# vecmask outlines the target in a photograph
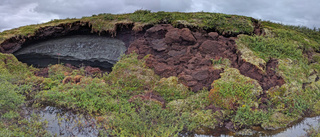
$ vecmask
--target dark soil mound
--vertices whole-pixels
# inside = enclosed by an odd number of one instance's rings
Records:
[[[211,32],[209,33],[197,30],[193,32],[186,28],[178,29],[169,24],[159,24],[147,30],[144,36],[132,42],[128,49],[128,53],[136,52],[141,58],[149,54],[151,54],[147,61],[147,66],[153,68],[154,68],[155,73],[163,77],[177,76],[181,82],[189,87],[194,91],[202,90],[200,89],[205,88],[212,89],[211,85],[213,81],[220,78],[220,73],[222,73],[224,69],[213,69],[212,59],[226,58],[230,60],[232,67],[239,69],[241,74],[257,80],[265,91],[266,90],[275,86],[284,84],[284,80],[279,76],[276,75],[275,69],[277,66],[277,60],[272,59],[267,63],[265,73],[254,65],[244,61],[241,57],[241,53],[237,50],[236,46],[235,37],[224,37],[215,32]]]

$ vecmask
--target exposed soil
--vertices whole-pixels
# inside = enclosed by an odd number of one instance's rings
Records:
[[[236,47],[235,37],[224,37],[215,32],[191,31],[187,28],[181,28],[183,29],[175,28],[169,24],[159,24],[147,30],[144,36],[132,42],[128,49],[128,53],[137,52],[140,58],[150,54],[149,58],[147,60],[147,66],[154,69],[155,73],[163,77],[177,76],[182,83],[189,87],[194,91],[198,91],[204,88],[211,89],[211,85],[213,81],[220,78],[220,73],[222,73],[224,69],[213,69],[211,60],[214,59],[226,58],[230,60],[232,67],[239,69],[241,74],[257,80],[264,90],[268,90],[271,87],[284,85],[284,80],[279,76],[276,75],[275,69],[278,63],[276,59],[271,59],[266,66],[266,71],[264,72],[252,64],[241,59],[241,54]]]
[[[254,24],[255,28],[254,26],[254,32],[252,32],[256,35],[265,35],[265,31],[264,30],[261,26],[261,23],[258,22],[258,20],[252,20]]]
[[[102,76],[104,72],[109,72],[112,70],[101,70],[101,69],[97,67],[85,66],[84,68],[86,76],[96,77],[97,76]],[[48,78],[49,76],[49,68],[47,67],[45,68],[39,68],[39,71],[35,71],[34,74],[37,76]],[[73,66],[70,64],[65,64],[64,66],[71,68],[73,70],[80,69],[80,68]],[[72,73],[70,72],[72,71],[68,72],[68,73]]]
[[[48,78],[46,77],[49,77],[49,71],[48,73],[49,69],[50,68],[40,68],[39,71],[35,71],[34,74],[37,76],[44,77]]]
[[[219,79],[223,69],[212,69],[212,59],[226,58],[230,60],[233,67],[239,69],[241,74],[257,80],[265,91],[268,89],[275,86],[284,84],[284,80],[279,76],[277,76],[274,70],[277,66],[277,60],[272,59],[267,63],[265,73],[252,64],[241,59],[241,54],[236,47],[236,37],[225,37],[215,32],[207,32],[203,30],[184,28],[175,28],[169,24],[160,24],[152,27],[148,25],[139,32],[132,31],[133,24],[116,24],[115,32],[97,32],[93,30],[89,23],[85,22],[75,22],[73,23],[68,23],[55,26],[44,27],[37,30],[34,35],[22,36],[18,36],[5,40],[0,46],[1,53],[12,53],[24,47],[40,41],[70,35],[88,34],[97,35],[98,33],[101,35],[113,37],[124,41],[126,46],[128,49],[127,53],[131,53],[134,51],[139,54],[140,59],[141,58],[149,54],[151,55],[147,60],[147,66],[154,69],[155,73],[163,77],[177,76],[182,83],[196,92],[204,88],[211,89],[211,85],[214,80]],[[263,32],[257,22],[254,33],[261,35]],[[35,75],[47,76],[47,70],[45,69]],[[90,74],[93,69],[87,72]]]

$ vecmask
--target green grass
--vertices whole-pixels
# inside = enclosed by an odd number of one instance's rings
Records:
[[[160,105],[149,101],[141,102],[141,100],[137,100],[133,104],[125,106],[121,106],[120,111],[111,113],[111,116],[108,116],[105,121],[108,126],[102,133],[106,135],[111,135],[132,136],[177,136],[179,132],[183,130],[187,123],[187,116],[182,116],[178,113],[167,109],[162,109]]]
[[[3,114],[11,110],[13,111],[18,109],[24,102],[24,96],[18,92],[22,92],[21,91],[17,85],[13,85],[12,83],[6,81],[2,81],[0,84],[0,114]]]
[[[270,113],[266,113],[265,111],[256,109],[257,110],[252,110],[250,106],[251,105],[244,105],[240,107],[239,108],[235,113],[235,117],[234,115],[231,119],[233,123],[239,127],[250,127],[256,125],[260,125],[265,122],[269,122]]]
[[[27,120],[24,115],[25,112],[21,109],[26,103],[24,94],[30,90],[31,86],[23,81],[26,79],[26,78],[32,76],[32,72],[33,68],[28,67],[20,62],[18,62],[16,58],[12,55],[0,54],[0,88],[0,135],[9,137],[14,136],[51,136],[44,128],[46,126],[46,122],[42,122],[37,115],[32,115]]]
[[[155,87],[153,90],[160,94],[166,101],[167,102],[168,102],[179,99],[184,99],[189,96],[193,94],[193,92],[187,89],[189,88],[184,85],[179,83],[177,77],[171,77],[167,78],[163,78],[158,82],[157,82]]]
[[[301,35],[307,36],[307,38],[312,40],[318,43],[319,45],[320,41],[320,37],[319,32],[320,34],[320,29],[318,28],[317,30],[316,28],[312,29],[309,28],[304,26],[300,26],[286,25],[274,23],[266,21],[263,21],[262,24],[265,28],[278,29],[282,29],[291,30],[296,32],[296,34]]]
[[[285,58],[296,59],[294,60],[303,58],[302,50],[298,48],[300,46],[293,41],[289,41],[288,39],[279,37],[274,38],[270,38],[263,36],[252,36],[254,37],[248,36],[241,36],[239,40],[240,41],[247,44],[248,47],[258,55],[256,56],[258,56],[266,61],[268,61],[271,57],[274,58],[278,58],[282,59]]]
[[[270,58],[274,58],[278,59],[279,64],[277,69],[275,70],[286,82],[283,86],[271,88],[267,91],[268,99],[268,116],[270,117],[261,124],[263,128],[270,129],[274,129],[286,127],[290,123],[304,115],[308,112],[316,112],[315,102],[320,99],[319,92],[319,84],[315,81],[315,77],[320,75],[319,74],[317,55],[315,52],[319,50],[320,44],[318,38],[320,33],[317,31],[305,28],[306,27],[287,26],[270,22],[262,21],[262,26],[266,34],[261,36],[253,36],[241,35],[237,41],[238,44],[241,44],[249,48],[257,57],[261,58],[267,62]],[[246,114],[248,118],[252,116],[249,110],[241,113]],[[307,54],[313,54],[312,58],[308,60],[307,55]],[[302,87],[303,83],[307,85],[305,89]],[[313,71],[315,74],[311,75]]]
[[[235,109],[239,106],[247,105],[254,106],[256,105],[257,101],[258,101],[256,97],[260,95],[262,92],[262,90],[260,86],[257,81],[245,76],[241,75],[239,71],[238,70],[233,68],[230,68],[225,70],[225,72],[221,74],[221,78],[213,82],[213,84],[212,84],[214,88],[210,91],[209,97],[216,106],[226,109]]]

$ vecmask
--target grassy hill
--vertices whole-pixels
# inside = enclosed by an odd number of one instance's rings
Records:
[[[128,14],[101,14],[79,19],[72,19],[54,20],[47,23],[27,26],[5,31],[0,33],[0,43],[14,36],[33,36],[39,28],[77,22],[88,22],[92,28],[91,32],[99,34],[100,32],[117,33],[117,24],[131,24],[134,31],[141,31],[147,26],[152,26],[158,24],[171,24],[175,27],[183,27],[210,32],[214,31],[226,37],[237,37],[236,42],[238,50],[242,53],[242,58],[267,73],[263,66],[271,59],[275,59],[279,62],[275,72],[284,79],[285,84],[271,88],[266,91],[262,91],[261,86],[255,80],[240,74],[237,69],[230,67],[227,60],[221,59],[213,60],[213,68],[224,68],[221,78],[213,82],[213,89],[193,92],[187,87],[179,82],[178,77],[161,78],[155,74],[152,68],[146,67],[145,63],[148,56],[137,60],[138,55],[133,53],[126,55],[113,67],[113,71],[109,74],[100,74],[88,75],[84,68],[74,69],[60,64],[48,66],[48,77],[35,76],[35,73],[42,70],[19,62],[12,54],[0,54],[0,134],[7,136],[50,136],[44,127],[46,123],[40,121],[37,115],[27,119],[21,109],[26,106],[37,108],[49,105],[84,114],[92,115],[96,118],[100,135],[149,136],[175,136],[182,132],[198,132],[202,127],[214,129],[220,125],[231,123],[230,129],[237,130],[254,126],[260,126],[265,129],[276,129],[285,127],[290,123],[308,115],[320,115],[320,31],[304,27],[283,25],[266,21],[262,21],[249,17],[216,13],[199,12],[195,13],[165,12],[153,12],[141,10]],[[255,31],[259,29],[259,36]]]

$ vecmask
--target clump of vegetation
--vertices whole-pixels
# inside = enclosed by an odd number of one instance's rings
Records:
[[[112,112],[110,116],[106,116],[104,123],[109,126],[107,126],[104,131],[101,131],[102,135],[114,135],[135,136],[176,136],[183,130],[186,125],[187,121],[186,122],[187,117],[173,111],[167,109],[163,109],[159,104],[149,101],[136,100],[130,105],[121,106],[119,112]]]
[[[49,136],[50,134],[44,129],[46,122],[40,121],[38,116],[32,114],[29,119],[24,119],[24,112],[22,108],[26,102],[25,103],[25,98],[24,94],[30,90],[30,86],[25,82],[25,77],[31,77],[33,68],[19,62],[13,55],[9,55],[0,53],[0,113],[0,134],[3,136]]]
[[[218,111],[213,113],[212,110],[205,108],[210,105],[210,101],[208,98],[209,93],[207,90],[203,90],[198,93],[193,95],[192,95],[185,99],[180,99],[169,102],[167,106],[169,110],[173,111],[174,112],[179,113],[187,117],[186,119],[188,123],[186,128],[190,131],[195,131],[199,130],[203,127],[211,128],[213,129],[218,125],[219,125],[221,121],[219,121],[219,119],[223,119],[224,115],[219,112]]]
[[[187,89],[189,88],[182,84],[179,84],[178,79],[177,77],[172,77],[174,76],[167,78],[163,78],[158,82],[153,90],[157,92],[168,102],[178,99],[183,99],[193,94],[193,92]]]
[[[318,63],[317,59],[317,55],[314,51],[319,50],[320,44],[316,35],[309,35],[306,33],[312,30],[302,28],[282,25],[269,22],[262,22],[263,27],[266,35],[258,36],[247,36],[241,35],[236,43],[242,45],[238,48],[247,48],[253,52],[255,56],[261,58],[266,62],[271,58],[277,58],[279,63],[276,72],[285,80],[285,84],[280,87],[276,87],[272,88],[267,91],[268,99],[268,106],[270,115],[269,120],[262,123],[262,127],[266,129],[276,129],[285,127],[290,123],[298,119],[306,113],[317,113],[315,102],[320,98],[319,91],[319,85],[316,79],[319,75],[319,71],[317,68]],[[309,53],[313,54],[311,59],[307,58]],[[313,31],[311,34],[320,33]]]
[[[300,46],[299,45],[294,43],[294,41],[290,42],[286,42],[289,41],[285,38],[278,37],[274,38],[270,38],[262,36],[252,36],[254,37],[244,35],[242,36],[241,36],[239,40],[243,42],[248,44],[247,46],[257,54],[257,56],[258,56],[266,61],[268,61],[270,57],[277,58],[284,58],[299,59],[303,57],[302,52],[302,50],[298,48]]]
[[[233,68],[229,68],[224,71],[225,72],[221,74],[221,78],[213,82],[213,86],[214,88],[210,90],[209,98],[210,98],[215,105],[225,109],[235,109],[240,106],[248,106],[257,108],[258,107],[257,100],[258,102],[257,95],[258,97],[262,93],[262,89],[258,82],[248,77],[246,77],[240,74],[239,70]]]
[[[224,110],[229,115],[227,116],[235,125],[235,127],[240,127],[256,125],[260,124],[268,119],[268,113],[264,112],[263,110],[259,110],[260,101],[258,97],[262,94],[262,89],[258,82],[248,77],[246,77],[240,74],[239,70],[232,68],[227,68],[221,75],[220,79],[214,81],[212,85],[214,88],[210,90],[208,97],[210,101],[215,106]]]
[[[121,60],[113,67],[113,71],[109,74],[104,77],[103,79],[108,82],[110,82],[110,86],[113,86],[114,89],[118,90],[118,95],[123,97],[128,98],[133,95],[137,95],[142,93],[146,90],[147,90],[151,91],[155,85],[155,84],[160,78],[150,69],[145,66],[145,59],[139,60],[137,59],[138,55],[134,53],[129,55],[123,56]]]
[[[237,43],[237,48],[241,53],[241,58],[247,62],[248,62],[254,65],[258,68],[263,71],[265,71],[266,65],[266,61],[262,59],[256,55],[255,54],[251,49],[246,46],[246,44],[245,40],[242,39],[242,38],[247,36],[244,35],[241,35],[237,37],[241,37],[236,41]]]

